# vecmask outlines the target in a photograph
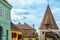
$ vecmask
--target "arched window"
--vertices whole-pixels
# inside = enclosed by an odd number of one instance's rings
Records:
[[[0,40],[2,40],[2,27],[0,25]]]

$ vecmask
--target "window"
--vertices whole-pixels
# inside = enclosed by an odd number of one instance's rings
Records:
[[[44,32],[41,33],[44,34]]]
[[[45,40],[47,40],[46,37]]]
[[[6,12],[6,19],[9,20],[9,19],[10,15],[9,17],[10,14],[8,10]]]
[[[2,7],[0,5],[0,16],[2,16]]]
[[[31,40],[33,39],[28,39]]]
[[[7,8],[5,14],[5,19],[8,20],[9,18],[9,14]]]
[[[12,38],[14,38],[18,35],[16,33],[12,33]]]
[[[24,34],[24,30],[20,30],[23,32]]]
[[[20,33],[18,36],[18,40],[22,39],[22,35]]]
[[[23,38],[22,40],[24,40]]]
[[[32,31],[29,31],[28,34],[31,35],[32,33]]]
[[[49,28],[49,24],[45,24],[45,28],[48,29]]]

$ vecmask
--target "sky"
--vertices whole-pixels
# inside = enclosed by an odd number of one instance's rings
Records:
[[[11,10],[11,20],[14,24],[18,24],[18,22],[22,23],[23,24],[25,22],[30,25],[33,26],[31,25],[35,24],[35,28],[37,31],[40,25],[46,10],[47,5],[49,4],[51,10],[55,20],[59,28],[60,28],[60,0],[7,0],[13,7]],[[49,3],[48,4],[48,2],[49,2]]]

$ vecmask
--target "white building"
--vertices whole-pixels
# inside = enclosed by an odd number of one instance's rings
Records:
[[[43,19],[39,28],[39,33],[40,31],[39,36],[39,40],[57,40],[57,39],[59,36],[58,37],[59,33],[59,29],[55,21],[51,11],[49,5],[48,5],[46,9],[46,11],[44,15]]]

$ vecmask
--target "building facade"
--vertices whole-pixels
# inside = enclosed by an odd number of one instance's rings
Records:
[[[11,27],[10,36],[11,38],[9,39],[14,40],[22,40],[22,31],[18,30],[20,29],[18,28],[11,22]]]
[[[32,27],[26,23],[22,24],[18,23],[20,24],[15,24],[22,32],[22,40],[36,40],[37,36],[36,35],[36,30]],[[34,26],[34,25],[33,24],[33,26]]]
[[[11,15],[10,11],[12,7],[8,2],[4,0],[0,0],[0,40],[10,40],[10,13]]]
[[[51,11],[49,5],[48,5],[46,9],[45,14],[42,21],[40,26],[39,29],[39,40],[58,40],[59,34],[59,29],[55,21]]]

